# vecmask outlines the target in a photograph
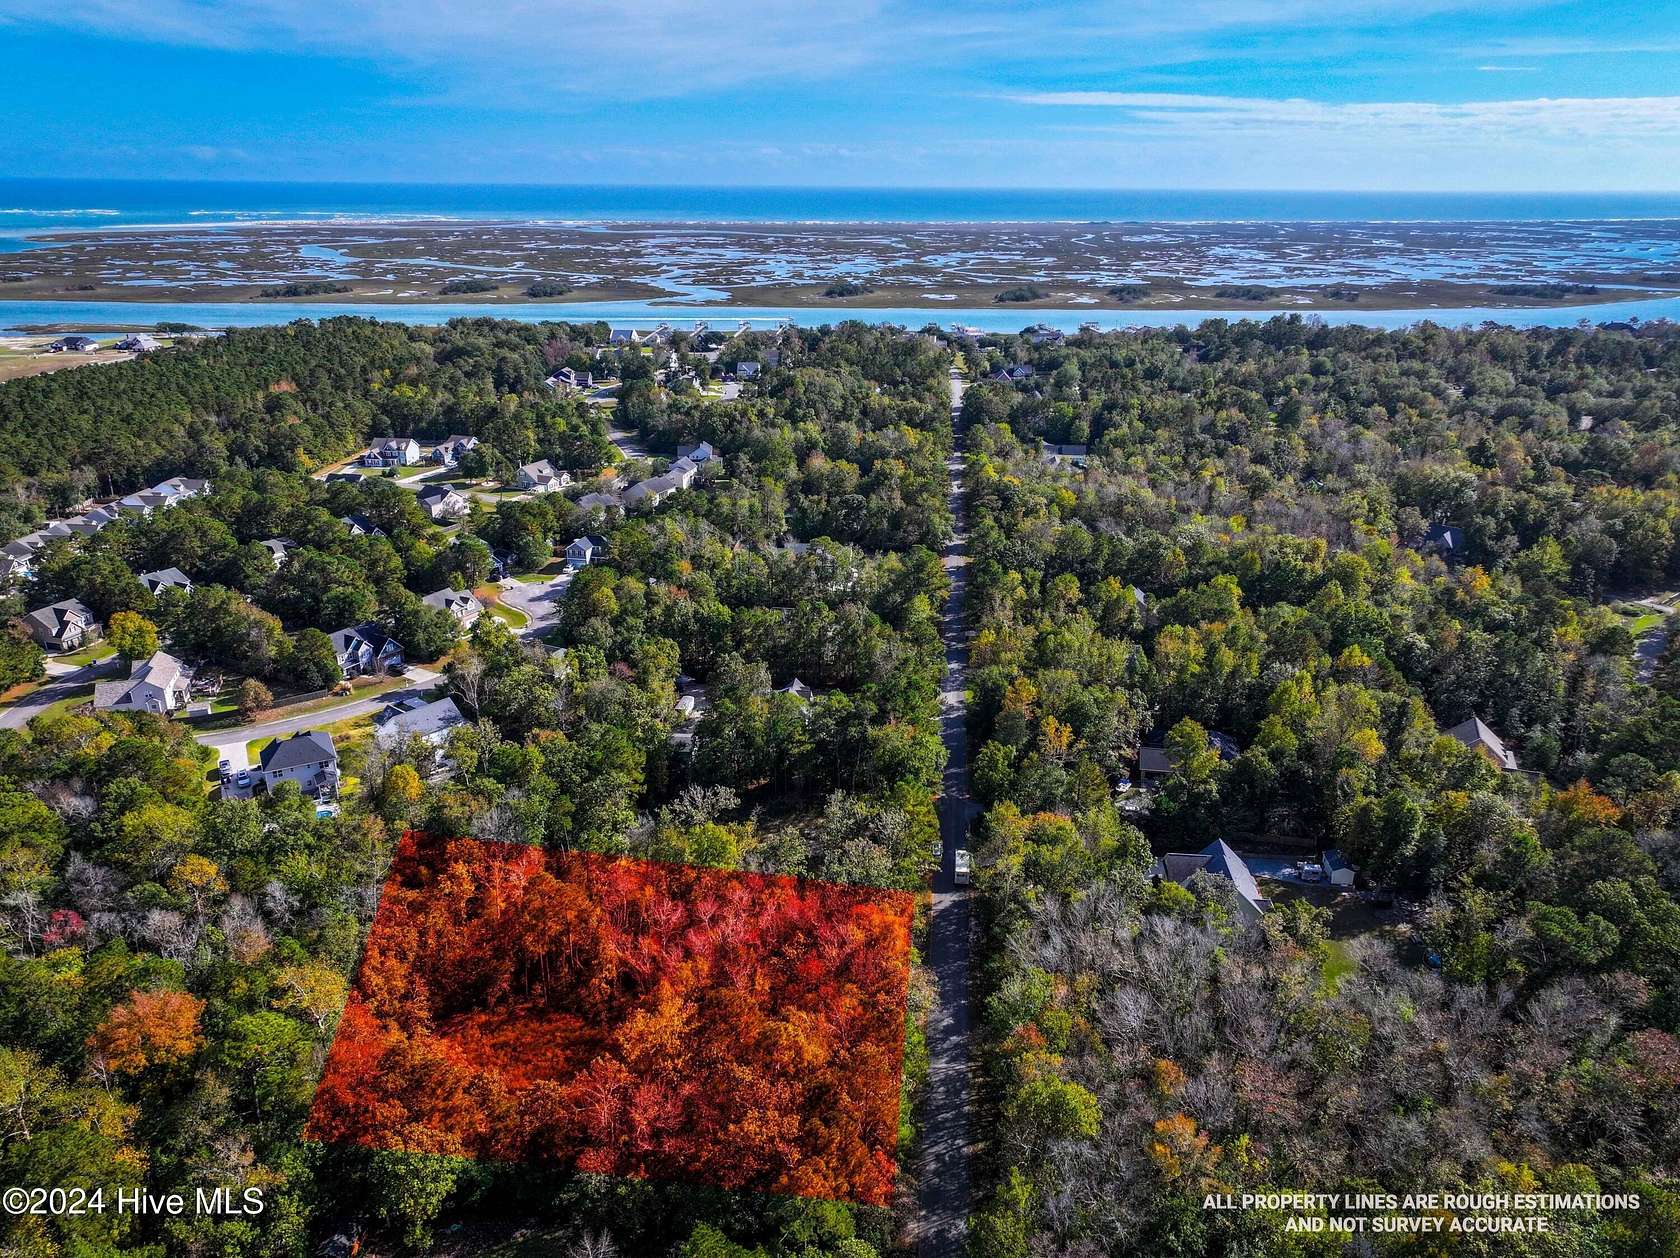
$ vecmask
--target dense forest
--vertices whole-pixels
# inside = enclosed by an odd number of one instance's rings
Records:
[[[366,616],[400,635],[418,658],[449,652],[442,686],[470,718],[451,738],[443,777],[425,746],[359,749],[336,817],[322,817],[288,785],[255,802],[207,796],[211,756],[179,724],[146,716],[52,712],[0,737],[5,957],[0,958],[0,1182],[47,1186],[262,1189],[259,1217],[30,1216],[4,1221],[17,1254],[312,1254],[318,1247],[476,1251],[526,1224],[540,1253],[573,1247],[745,1258],[768,1252],[864,1258],[890,1249],[904,1219],[890,1162],[858,1205],[434,1155],[406,1137],[393,1151],[303,1139],[309,1108],[394,848],[408,831],[914,890],[924,881],[934,840],[933,796],[943,761],[935,716],[941,652],[933,619],[945,586],[932,552],[946,524],[940,465],[951,443],[942,349],[889,330],[788,335],[741,417],[680,420],[668,390],[646,440],[668,458],[678,439],[711,438],[729,461],[727,479],[620,520],[591,519],[562,494],[479,503],[455,531],[433,525],[394,481],[325,482],[306,473],[383,433],[477,434],[489,459],[588,468],[616,461],[601,415],[543,383],[558,363],[590,362],[607,329],[465,321],[431,330],[334,320],[222,337],[105,370],[62,373],[0,387],[0,413],[19,525],[90,490],[124,490],[166,473],[210,476],[210,494],[44,552],[14,608],[72,594],[104,616],[137,611],[183,657],[295,685],[336,677],[325,633]],[[483,581],[493,547],[536,569],[586,527],[607,535],[610,557],[578,575],[550,639],[533,642],[487,615],[462,644],[417,596]],[[901,1094],[872,1099],[912,1150],[925,980],[915,971],[901,1033]],[[147,593],[135,572],[177,566],[196,582],[191,592]],[[797,1051],[844,1066],[857,1047],[813,1034]],[[652,396],[639,349],[603,361]],[[339,518],[354,511],[385,534],[352,535]],[[261,542],[278,536],[296,543],[278,567]],[[676,700],[699,691],[708,702],[692,717]]]
[[[1342,1241],[1285,1230],[1285,1213],[1207,1211],[1203,1194],[1281,1189],[1637,1191],[1648,1205],[1640,1214],[1559,1214],[1548,1236],[1371,1238],[1369,1253],[1640,1254],[1676,1253],[1680,996],[1680,861],[1672,830],[1680,797],[1680,714],[1671,652],[1642,680],[1630,624],[1614,602],[1671,588],[1679,575],[1680,336],[1673,331],[1374,331],[1281,320],[1043,344],[1008,337],[973,352],[987,370],[1023,362],[1036,368],[1028,386],[978,385],[964,400],[974,541],[976,792],[987,807],[979,840],[991,950],[985,1010],[989,1096],[998,1116],[991,1201],[976,1221],[977,1254],[1276,1255],[1341,1252]],[[1248,926],[1223,878],[1151,879],[1153,855],[1198,850],[1215,837],[1242,849],[1309,855],[1336,846],[1397,906],[1364,920],[1277,890],[1270,913]],[[1510,772],[1443,732],[1475,715],[1510,743],[1520,767]],[[1173,770],[1159,792],[1114,794],[1148,741],[1164,744]],[[1039,441],[1089,446],[1084,469],[1042,457]]]
[[[855,325],[733,337],[709,357],[685,337],[657,354],[613,341],[607,327],[466,320],[428,329],[343,319],[232,333],[120,363],[0,385],[1,527],[14,536],[80,502],[183,474],[209,477],[211,493],[42,551],[8,611],[75,596],[104,618],[134,612],[184,659],[304,691],[336,680],[328,633],[367,619],[402,637],[469,718],[447,743],[447,773],[423,745],[356,749],[336,817],[284,786],[258,801],[214,799],[212,757],[178,721],[54,710],[0,739],[0,1185],[261,1189],[262,1215],[5,1217],[3,1247],[27,1258],[404,1252],[858,1258],[895,1252],[910,1218],[931,981],[911,951],[895,1171],[877,1167],[868,1205],[538,1167],[434,1151],[454,1112],[467,1149],[495,1149],[471,1089],[404,1091],[419,1120],[395,1150],[306,1138],[312,1103],[395,855],[407,833],[530,846],[523,863],[560,869],[621,857],[921,894],[936,857],[948,506],[946,461],[958,439],[967,451],[970,742],[984,964],[977,975],[984,1145],[973,1258],[1339,1255],[1341,1241],[1286,1231],[1282,1213],[1204,1210],[1205,1194],[1269,1189],[1638,1192],[1640,1212],[1558,1214],[1542,1236],[1372,1238],[1368,1254],[1680,1255],[1680,843],[1680,655],[1642,600],[1680,584],[1680,335],[1666,328],[1375,332],[1283,318],[1161,332],[967,341]],[[378,435],[479,436],[467,474],[494,479],[537,457],[585,471],[617,463],[606,416],[661,463],[695,440],[716,446],[723,473],[617,518],[560,495],[480,497],[457,527],[435,525],[391,478],[328,482],[313,475]],[[485,583],[497,553],[529,576],[584,532],[603,536],[606,556],[575,575],[545,641],[486,615],[464,640],[421,596]],[[1219,838],[1248,853],[1346,853],[1363,885],[1333,902],[1282,886],[1252,923],[1221,878],[1152,879],[1153,859]],[[803,1034],[758,1010],[744,1025],[820,1079],[853,1071],[823,1007]],[[542,922],[520,917],[517,948],[477,939],[475,981],[534,997]],[[628,983],[609,994],[572,955],[553,991],[633,998],[679,1024],[666,993]],[[418,1061],[431,1008],[410,1011],[389,1000],[380,1051]],[[621,381],[612,410],[544,383],[566,365]],[[1511,771],[1444,732],[1476,716],[1515,756]],[[729,401],[696,386],[749,359],[764,370]],[[1132,788],[1141,747],[1161,747],[1172,767],[1157,790]],[[171,566],[195,588],[150,594],[135,574]],[[954,361],[972,381],[953,434],[946,377]],[[483,893],[480,867],[453,883],[464,902]],[[423,970],[442,954],[391,938]],[[707,1098],[650,1096],[660,1114]],[[416,900],[426,931],[451,927]]]

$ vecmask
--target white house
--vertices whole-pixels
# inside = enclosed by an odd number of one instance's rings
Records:
[[[471,591],[444,589],[425,596],[422,601],[425,605],[448,612],[463,629],[470,629],[483,615],[483,605]]]
[[[566,546],[566,559],[568,566],[574,569],[580,569],[588,566],[604,555],[607,545],[606,540],[594,535],[587,535],[575,539]]]
[[[453,698],[445,698],[432,702],[415,705],[411,702],[389,705],[375,718],[377,743],[386,750],[398,750],[406,747],[412,739],[418,737],[435,750],[443,746],[454,729],[465,724],[466,720]],[[447,762],[439,755],[431,771],[431,777],[447,770]]]
[[[94,705],[97,709],[168,714],[186,705],[191,700],[190,681],[180,660],[162,651],[157,651],[144,663],[135,665],[130,677],[99,682],[95,684]]]
[[[699,466],[692,460],[686,457],[680,457],[667,468],[665,476],[676,481],[678,487],[686,489],[691,486],[699,470]]]
[[[1350,865],[1339,849],[1329,849],[1322,853],[1321,863],[1329,882],[1336,886],[1353,886],[1357,871]]]
[[[320,797],[336,795],[339,776],[338,758],[332,737],[328,732],[316,730],[303,732],[269,743],[260,754],[258,772],[268,791],[272,792],[284,782],[296,782],[304,794]]]
[[[379,467],[407,466],[419,462],[422,453],[418,444],[412,437],[380,437],[372,439],[369,450],[362,456],[361,462],[366,466]]]
[[[419,503],[433,521],[441,522],[460,519],[470,512],[470,502],[465,496],[445,485],[432,485],[422,490],[418,496]]]
[[[342,522],[346,527],[352,537],[385,537],[384,531],[377,526],[369,517],[359,513],[354,513],[340,518]]]
[[[678,449],[678,457],[688,459],[697,465],[703,464],[716,457],[717,452],[709,442],[702,441],[697,443],[687,445],[679,444]]]
[[[518,469],[515,482],[519,488],[536,493],[558,492],[573,483],[569,472],[554,468],[549,460],[540,460],[522,466]]]
[[[433,450],[430,457],[432,462],[448,467],[453,467],[459,462],[462,456],[479,445],[479,439],[470,435],[452,434],[443,439]]]
[[[158,343],[153,335],[145,333],[132,333],[118,340],[115,345],[117,349],[136,353],[152,351],[158,349]]]

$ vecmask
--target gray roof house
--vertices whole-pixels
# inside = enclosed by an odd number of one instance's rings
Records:
[[[1518,771],[1520,766],[1515,755],[1498,736],[1475,715],[1446,731],[1448,735],[1462,744],[1481,753],[1497,767],[1506,771]]]
[[[1235,889],[1238,909],[1245,921],[1251,924],[1263,916],[1270,907],[1270,901],[1260,890],[1250,870],[1241,857],[1222,840],[1216,840],[1198,853],[1170,853],[1158,859],[1149,872],[1152,879],[1186,885],[1199,872],[1229,880]]]
[[[369,449],[362,457],[361,461],[364,465],[381,467],[404,466],[416,463],[420,460],[420,447],[412,437],[376,437],[371,440]]]
[[[1356,870],[1347,861],[1341,850],[1332,848],[1322,852],[1321,863],[1328,881],[1334,886],[1352,886],[1355,880]]]
[[[815,696],[814,690],[796,676],[787,685],[776,688],[776,693],[783,693],[792,695],[803,703],[809,703]]]
[[[116,342],[115,348],[132,352],[144,352],[156,350],[159,344],[153,335],[144,332],[129,334]]]
[[[451,731],[467,722],[453,698],[445,698],[415,707],[404,705],[388,705],[376,718],[376,740],[383,747],[390,749],[403,747],[411,738],[419,737],[435,748],[440,747],[447,741]]]
[[[171,567],[139,574],[139,579],[149,592],[155,596],[163,589],[177,589],[183,592],[190,592],[193,587],[192,580],[177,568]]]
[[[389,664],[402,661],[402,646],[376,625],[369,623],[336,631],[329,635],[336,653],[341,671],[348,677],[379,672]]]
[[[1463,530],[1457,527],[1433,523],[1424,534],[1422,549],[1448,557],[1460,555],[1464,552],[1465,540]]]
[[[474,436],[462,434],[451,434],[438,443],[434,448],[430,457],[432,462],[448,467],[454,466],[463,455],[479,445],[479,439]]]
[[[422,598],[424,605],[448,612],[464,629],[470,629],[483,615],[483,605],[471,591],[444,588]]]
[[[163,651],[157,651],[147,661],[135,665],[130,677],[96,682],[93,701],[96,709],[168,714],[186,705],[191,699],[190,679],[181,661]]]
[[[100,625],[92,610],[78,600],[71,598],[30,612],[23,618],[25,626],[31,637],[44,648],[53,651],[73,651],[101,636]]]
[[[717,456],[717,451],[709,442],[702,441],[692,444],[678,444],[678,457],[688,459],[697,464],[703,464]]]
[[[1046,466],[1054,467],[1066,464],[1079,468],[1085,467],[1088,460],[1088,446],[1081,444],[1054,444],[1040,440],[1041,460]]]
[[[276,569],[281,566],[290,550],[298,546],[297,541],[287,538],[270,538],[258,543],[269,552]]]
[[[566,546],[566,558],[568,565],[573,568],[580,568],[588,566],[604,553],[607,547],[606,540],[594,535],[587,535],[575,539]]]
[[[617,495],[605,493],[593,492],[584,495],[577,499],[577,506],[584,510],[601,510],[607,512],[617,512],[622,511],[622,503]]]
[[[354,513],[341,517],[341,522],[345,525],[352,537],[382,537],[386,534],[369,517],[360,513]]]
[[[1157,782],[1169,776],[1173,769],[1172,759],[1163,744],[1154,740],[1161,737],[1158,732],[1151,736],[1150,742],[1139,747],[1138,755],[1140,779],[1146,784]],[[1241,747],[1232,737],[1218,731],[1208,731],[1209,742],[1218,753],[1222,761],[1233,761],[1241,755]]]
[[[517,487],[536,493],[558,492],[573,483],[569,472],[555,468],[549,460],[539,460],[519,467],[515,480]]]
[[[682,487],[679,479],[667,473],[638,482],[630,487],[622,494],[622,501],[626,507],[635,506],[645,501],[651,506],[656,506],[672,493]]]
[[[259,774],[270,793],[286,781],[296,782],[304,794],[318,796],[336,794],[339,776],[338,758],[331,734],[317,730],[296,733],[290,737],[276,740],[264,748],[259,757]]]
[[[433,521],[441,521],[458,519],[470,513],[471,505],[468,499],[451,487],[444,485],[433,485],[425,488],[418,495],[419,504]]]

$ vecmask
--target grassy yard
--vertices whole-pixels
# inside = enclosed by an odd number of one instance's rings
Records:
[[[55,662],[74,667],[81,667],[116,655],[115,648],[102,641],[73,652],[51,657]]]
[[[73,709],[89,702],[93,696],[93,685],[78,686],[72,694],[51,704],[38,715],[42,717],[61,715],[67,713]]]
[[[1659,626],[1665,618],[1661,614],[1655,613],[1651,613],[1625,620],[1625,626],[1635,638],[1642,636]]]

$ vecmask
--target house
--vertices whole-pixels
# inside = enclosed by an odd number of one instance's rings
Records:
[[[421,455],[420,447],[412,437],[379,437],[372,440],[369,450],[363,455],[361,461],[365,466],[380,467],[407,466],[419,462]]]
[[[588,566],[604,555],[607,545],[606,540],[594,535],[587,535],[573,540],[566,548],[566,559],[568,566],[574,569],[580,569]]]
[[[1463,529],[1439,524],[1432,524],[1426,532],[1422,544],[1423,551],[1439,554],[1445,558],[1456,557],[1464,553],[1465,541]]]
[[[97,351],[99,347],[98,343],[94,338],[83,335],[71,335],[57,339],[48,346],[47,352],[51,353],[72,352],[84,353]]]
[[[761,365],[758,361],[749,360],[737,362],[734,372],[736,379],[743,382],[757,378],[760,373]]]
[[[813,689],[796,676],[787,685],[777,688],[775,693],[790,694],[802,703],[807,704],[816,697]]]
[[[27,579],[33,575],[33,567],[30,558],[18,558],[10,555],[0,554],[0,586],[8,586]]]
[[[717,450],[708,442],[702,441],[694,444],[678,446],[678,455],[679,459],[685,458],[697,465],[702,465],[717,456]]]
[[[0,547],[0,553],[19,559],[29,559],[39,550],[47,544],[47,540],[43,534],[37,532],[20,537]]]
[[[56,652],[73,651],[101,637],[100,625],[92,610],[78,600],[71,598],[30,612],[23,618],[26,630],[35,641],[47,650]]]
[[[1023,332],[1024,336],[1035,344],[1039,345],[1050,344],[1060,344],[1064,339],[1064,333],[1058,329],[1043,324],[1039,324],[1028,328]]]
[[[323,730],[301,732],[269,743],[259,755],[258,775],[270,793],[286,782],[295,782],[305,795],[320,797],[337,795],[339,775],[339,763],[332,736]]]
[[[470,435],[458,435],[452,434],[444,439],[435,446],[430,455],[431,461],[446,467],[454,467],[465,454],[479,445],[479,439]]]
[[[155,596],[164,589],[175,589],[188,594],[193,588],[193,582],[177,568],[172,567],[139,574],[139,579],[150,593]]]
[[[586,391],[594,387],[594,380],[592,372],[585,370],[579,370],[568,367],[562,367],[550,376],[547,381],[551,387],[572,391]]]
[[[443,746],[453,729],[467,723],[453,697],[416,705],[409,703],[389,705],[375,718],[377,742],[388,750],[405,747],[412,738],[419,737],[434,748]]]
[[[340,668],[346,678],[381,672],[391,664],[402,662],[403,654],[401,645],[375,625],[370,623],[336,631],[330,635]]]
[[[191,699],[190,680],[181,661],[163,651],[157,651],[145,662],[134,666],[129,677],[96,682],[94,693],[94,708],[103,710],[148,712],[168,714],[186,705]]]
[[[433,521],[440,522],[460,519],[470,512],[471,504],[465,496],[445,485],[433,485],[422,490],[418,496],[419,504]]]
[[[155,350],[159,347],[156,338],[150,334],[144,333],[132,333],[118,340],[115,345],[116,349],[132,352],[147,352]]]
[[[1146,786],[1159,784],[1169,777],[1174,767],[1169,754],[1163,744],[1163,733],[1157,730],[1147,737],[1144,745],[1140,746],[1138,754],[1140,782]],[[1234,739],[1217,731],[1208,731],[1208,739],[1213,748],[1217,750],[1222,761],[1233,761],[1241,755],[1241,749]]]
[[[277,570],[283,564],[289,552],[298,547],[298,543],[294,540],[286,538],[272,538],[261,541],[259,544],[268,551]]]
[[[1012,384],[1028,381],[1034,378],[1035,372],[1033,367],[1029,365],[1016,365],[997,369],[989,374],[986,379],[993,382]]]
[[[116,518],[113,514],[103,509],[95,509],[94,511],[64,521],[64,527],[72,536],[84,538],[92,536],[104,528]]]
[[[667,468],[665,476],[676,481],[677,487],[685,489],[690,487],[699,470],[698,465],[686,457],[680,457]]]
[[[1497,767],[1505,771],[1519,771],[1519,764],[1516,756],[1496,734],[1476,716],[1472,716],[1447,731],[1448,736],[1480,753]]]
[[[1081,444],[1054,444],[1040,440],[1041,462],[1048,467],[1071,465],[1077,468],[1085,468],[1088,460],[1088,446]]]
[[[618,495],[596,492],[583,495],[577,501],[577,506],[584,510],[601,510],[607,512],[620,512],[624,508]]]
[[[180,500],[198,497],[210,493],[211,483],[207,479],[199,478],[176,477],[164,481],[153,487],[151,493],[169,496],[171,505]]]
[[[1270,901],[1261,892],[1251,872],[1241,857],[1222,840],[1217,840],[1197,853],[1170,853],[1158,859],[1149,873],[1156,884],[1164,880],[1185,886],[1198,874],[1224,878],[1235,888],[1238,911],[1245,922],[1251,924],[1259,920],[1270,907]]]
[[[148,489],[130,495],[119,500],[116,506],[119,511],[146,516],[159,507],[173,505],[176,496]]]
[[[645,501],[651,506],[656,506],[667,497],[681,487],[679,481],[667,473],[638,482],[623,492],[622,501],[625,507],[633,507]]]
[[[1329,882],[1335,886],[1352,886],[1355,880],[1356,872],[1339,849],[1329,849],[1322,853],[1321,861],[1322,867]]]
[[[371,519],[357,512],[340,518],[352,537],[382,537],[386,534]]]
[[[425,596],[421,601],[426,605],[449,613],[463,629],[470,629],[483,615],[483,605],[471,591],[444,589]]]
[[[516,485],[521,489],[536,493],[558,492],[573,483],[569,472],[554,468],[549,460],[539,460],[520,467],[516,475]]]

